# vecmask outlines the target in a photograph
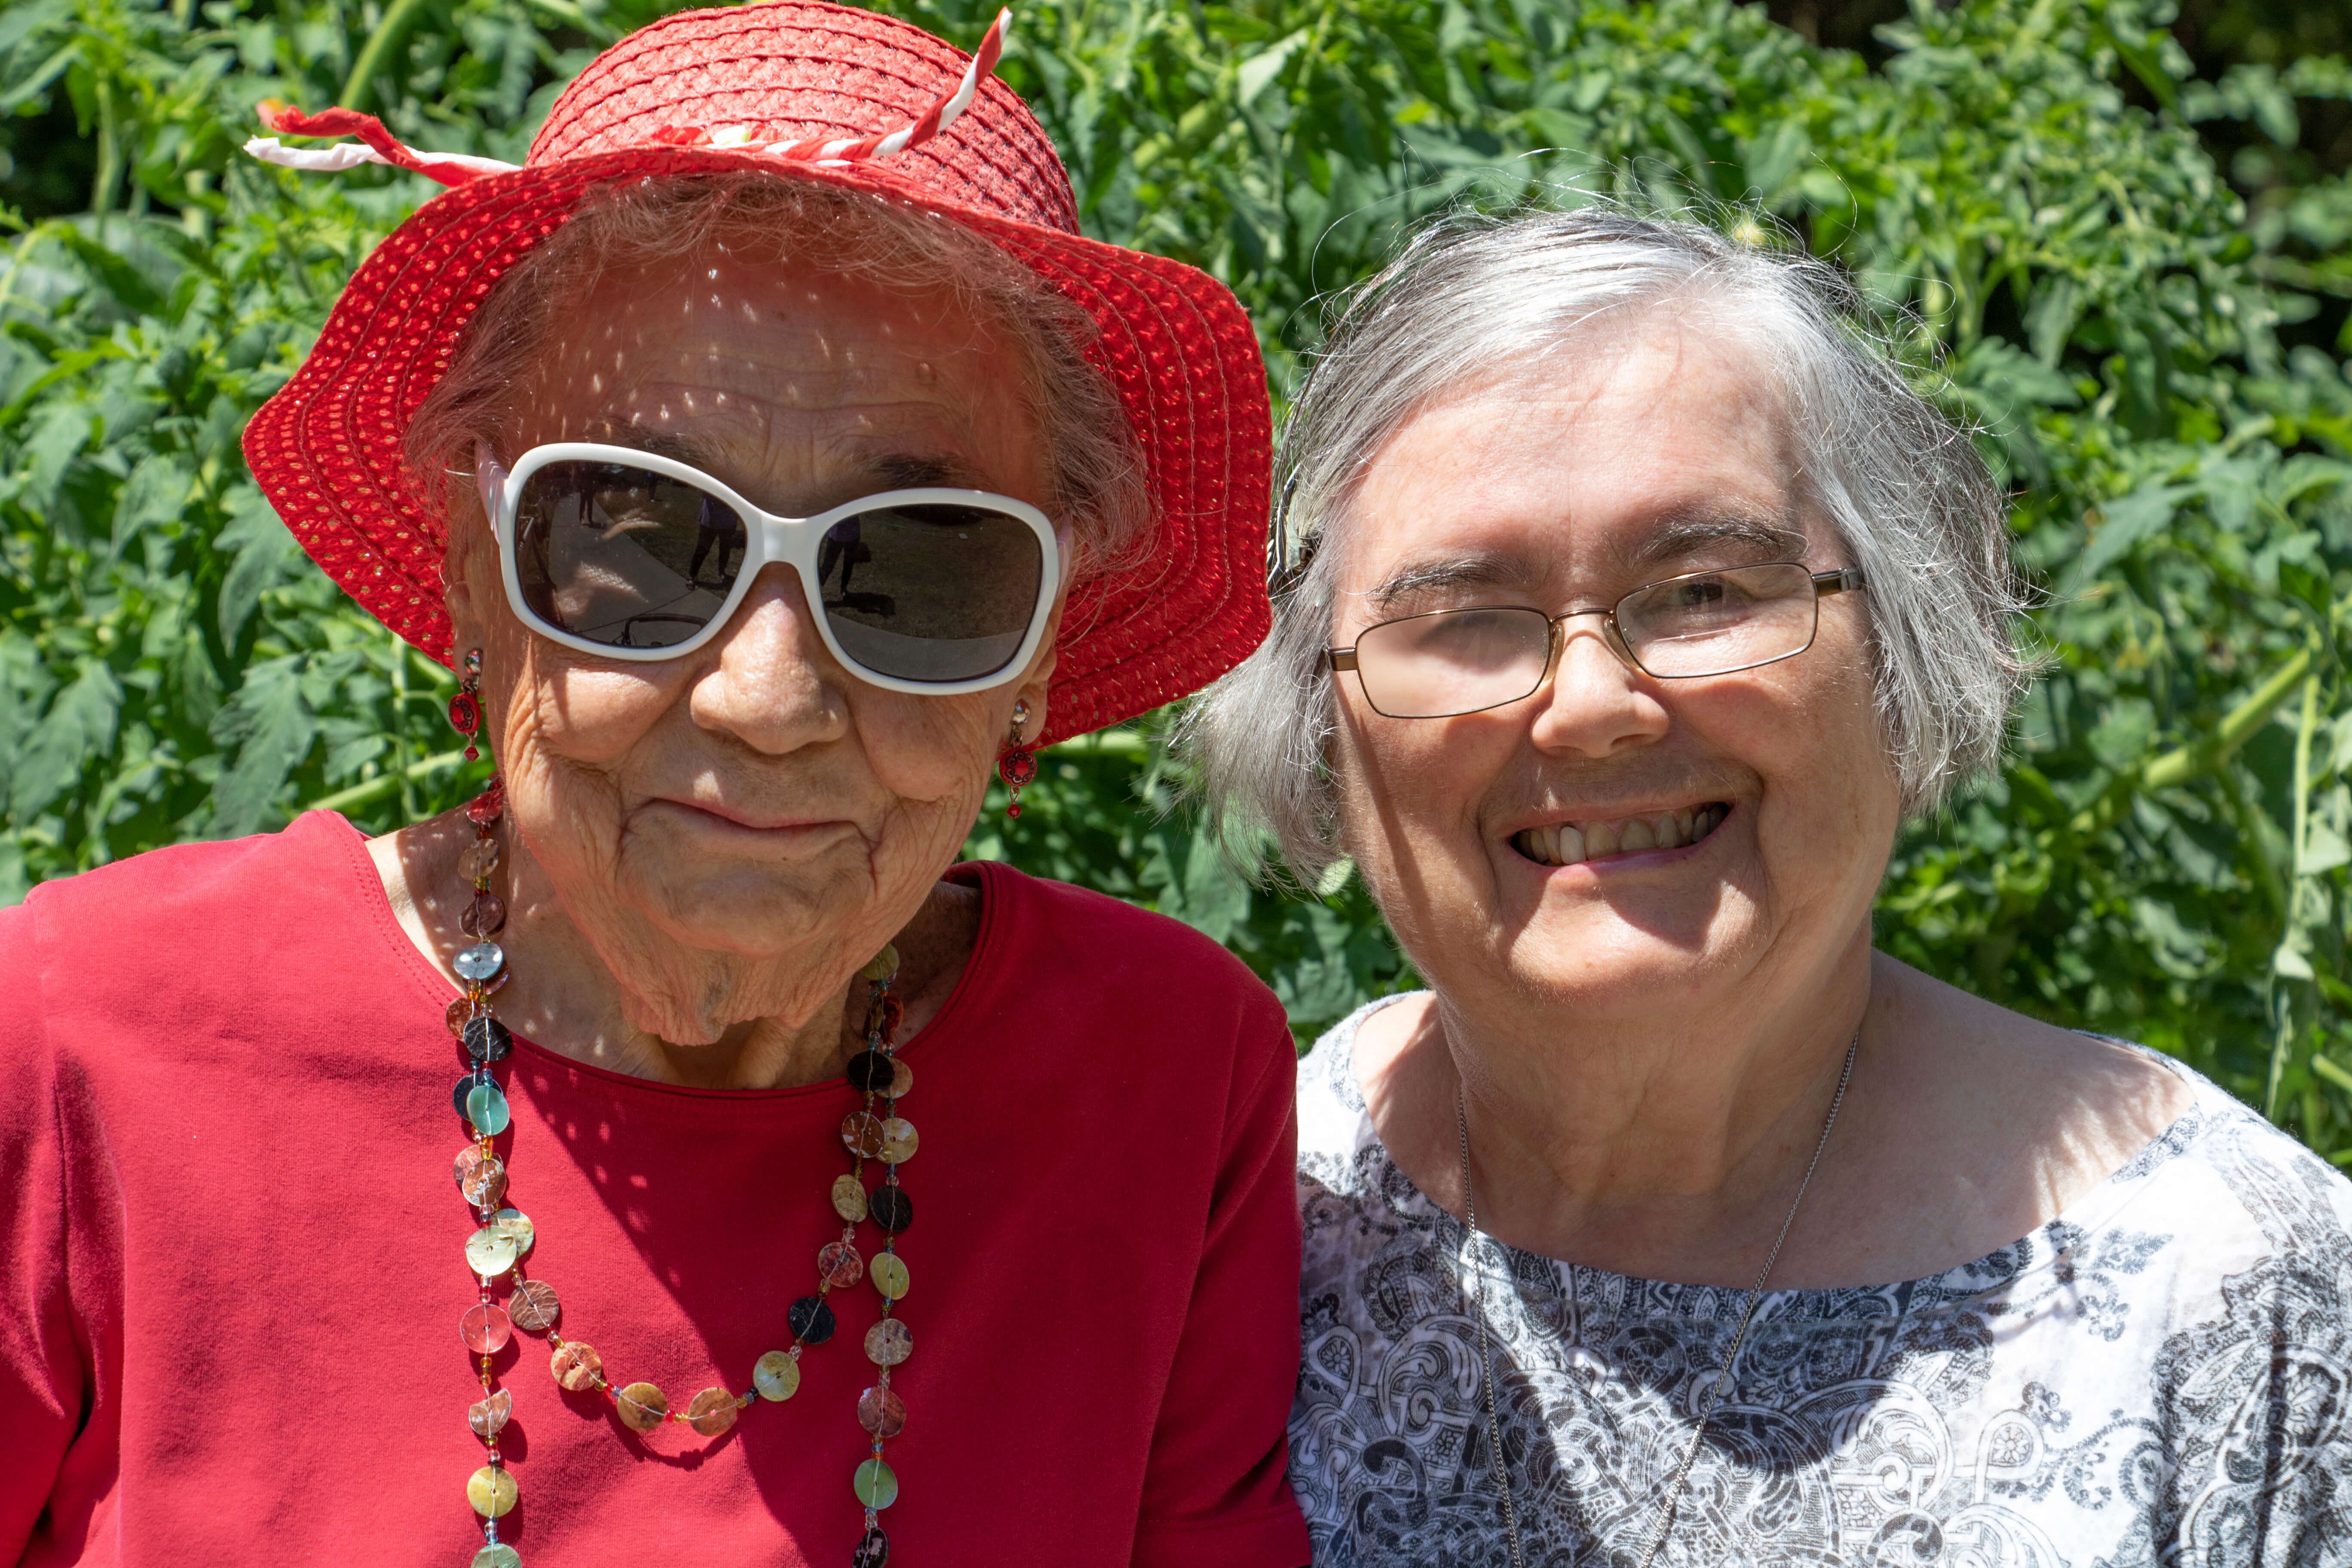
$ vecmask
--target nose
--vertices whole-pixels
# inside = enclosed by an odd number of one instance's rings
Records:
[[[824,643],[799,575],[788,565],[765,566],[710,650],[713,656],[693,685],[691,713],[699,727],[732,735],[757,752],[774,755],[842,737],[850,723],[845,689],[849,678]]]
[[[1652,679],[1622,661],[1610,642],[1604,620],[1597,614],[1567,617],[1559,626],[1560,647],[1549,679],[1538,693],[1532,739],[1539,750],[1602,757],[1663,738],[1670,719]]]

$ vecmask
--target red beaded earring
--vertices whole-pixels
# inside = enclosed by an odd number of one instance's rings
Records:
[[[1023,788],[1034,781],[1036,772],[1034,752],[1022,743],[1030,713],[1026,700],[1016,700],[1007,744],[999,760],[998,772],[1008,789],[1009,800],[1006,816],[1016,820],[1021,815],[1020,795]]]
[[[467,741],[463,757],[468,762],[478,760],[478,752],[476,742],[482,721],[479,696],[481,653],[478,647],[466,653],[459,689],[450,699],[447,713],[450,723]]]

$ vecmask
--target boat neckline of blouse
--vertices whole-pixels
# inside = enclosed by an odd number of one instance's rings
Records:
[[[512,1058],[520,1070],[526,1062],[542,1085],[560,1074],[570,1076],[575,1088],[647,1100],[651,1103],[697,1110],[766,1110],[839,1094],[845,1081],[837,1079],[773,1089],[718,1089],[660,1082],[570,1057],[514,1031]],[[956,983],[936,1016],[896,1051],[916,1067],[915,1052],[925,1049],[925,1061],[937,1054],[936,1041],[958,1037],[979,1005],[975,999],[992,979],[1005,938],[1008,867],[991,861],[965,861],[951,866],[940,879],[967,882],[978,893],[981,903],[979,928]],[[328,814],[342,834],[352,872],[359,879],[378,933],[408,979],[421,983],[434,1007],[443,1009],[462,993],[418,951],[399,924],[368,851],[365,834],[338,814]]]
[[[2116,1037],[2091,1035],[2138,1052],[2179,1077],[2194,1097],[2181,1114],[2054,1215],[2024,1235],[1979,1257],[1913,1279],[1885,1282],[1766,1289],[1760,1300],[1776,1303],[1782,1316],[1847,1320],[1872,1302],[1895,1301],[1898,1316],[1957,1307],[2016,1286],[2079,1255],[2083,1245],[2113,1227],[2147,1191],[2155,1169],[2185,1153],[2209,1126],[2214,1086],[2158,1051]],[[1390,1205],[1402,1220],[1428,1231],[1442,1224],[1462,1237],[1464,1223],[1429,1197],[1395,1161],[1370,1121],[1355,1065],[1356,1042],[1362,1022],[1389,1005],[1430,993],[1417,990],[1374,999],[1338,1024],[1301,1059],[1303,1067],[1344,1035],[1345,1057],[1321,1065],[1326,1074],[1344,1074],[1347,1101],[1360,1122],[1359,1149],[1367,1142],[1409,1196],[1409,1205]],[[1699,1321],[1737,1314],[1750,1286],[1665,1280],[1625,1274],[1523,1249],[1480,1229],[1481,1241],[1507,1257],[1515,1281],[1526,1271],[1559,1270],[1566,1281],[1619,1281],[1651,1302],[1651,1318],[1669,1315],[1655,1310],[1662,1299],[1709,1309],[1675,1314]]]

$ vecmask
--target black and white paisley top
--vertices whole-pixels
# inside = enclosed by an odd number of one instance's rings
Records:
[[[1880,1287],[1767,1292],[1712,1423],[1661,1564],[1900,1564],[1906,1568],[2106,1568],[2151,1563],[2242,1568],[2352,1564],[2352,1184],[2202,1078],[2172,1065],[2195,1089],[2194,1107],[2124,1167],[2033,1234],[1988,1257],[1927,1279]],[[1352,1068],[1354,1037],[1367,1007],[1327,1034],[1299,1066],[1303,1363],[1290,1431],[1292,1478],[1309,1523],[1317,1564],[1334,1568],[1485,1568],[1509,1563],[1486,1426],[1465,1264],[1483,1268],[1502,1444],[1529,1565],[1637,1563],[1748,1292],[1643,1280],[1557,1262],[1483,1239],[1465,1260],[1464,1230],[1406,1180],[1374,1135]]]

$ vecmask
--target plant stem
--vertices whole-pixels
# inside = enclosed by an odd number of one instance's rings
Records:
[[[463,751],[459,749],[427,757],[403,769],[386,772],[375,777],[316,800],[304,809],[343,811],[370,804],[398,792],[437,772],[465,764]]]
[[[364,111],[374,79],[388,57],[407,34],[425,7],[425,0],[394,0],[364,46],[338,99],[341,107]]]
[[[2211,770],[2252,738],[2294,687],[2309,674],[2315,653],[2308,646],[2294,656],[2224,718],[2209,737],[2153,760],[2141,773],[2140,785],[2150,790],[2172,787]]]
[[[89,208],[93,215],[102,215],[111,207],[121,175],[121,156],[112,81],[101,73],[97,83],[98,155]]]

